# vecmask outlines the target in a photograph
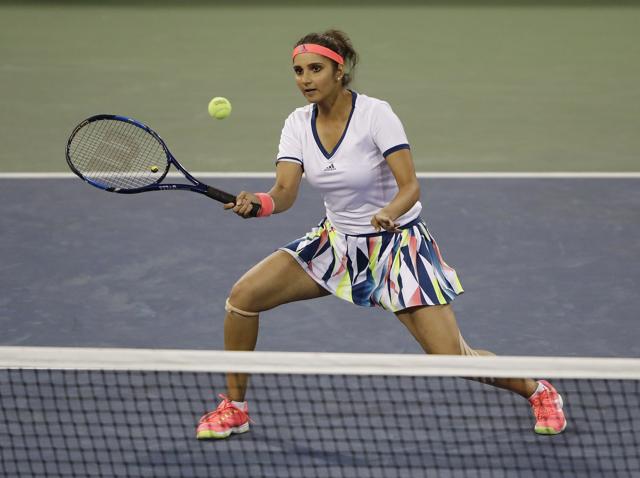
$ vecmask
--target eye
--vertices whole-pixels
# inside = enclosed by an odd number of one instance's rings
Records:
[[[320,65],[313,65],[312,64],[311,69],[314,73],[316,73],[322,70],[322,66]]]
[[[294,67],[294,73],[299,76],[300,75],[301,75],[303,70],[301,69],[303,68],[298,67]]]

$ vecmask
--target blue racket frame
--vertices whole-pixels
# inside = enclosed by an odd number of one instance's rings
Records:
[[[222,203],[235,203],[237,198],[233,195],[203,183],[194,178],[177,160],[172,154],[165,143],[159,135],[147,125],[135,119],[119,115],[105,114],[99,114],[87,118],[75,127],[67,142],[65,154],[68,165],[75,174],[83,180],[93,186],[106,191],[122,194],[136,194],[149,191],[172,190],[186,190],[202,194]],[[102,184],[98,181],[84,176],[73,164],[70,157],[70,150],[71,144],[78,131],[89,124],[100,120],[108,120],[125,122],[141,129],[155,138],[161,146],[167,158],[166,167],[160,176],[150,185],[137,188],[118,188]],[[169,172],[172,164],[193,184],[181,184],[177,183],[161,184]],[[254,203],[250,216],[256,216],[260,209],[260,205]]]

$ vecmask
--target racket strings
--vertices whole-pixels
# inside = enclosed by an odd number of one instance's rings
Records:
[[[164,149],[154,136],[134,125],[119,120],[103,119],[89,123],[76,132],[69,149],[70,161],[83,177],[98,183],[105,187],[120,189],[135,189],[151,185],[161,177],[168,166],[168,162]]]

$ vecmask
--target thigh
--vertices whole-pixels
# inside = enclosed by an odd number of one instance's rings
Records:
[[[229,300],[232,305],[241,309],[253,312],[261,312],[285,303],[326,296],[329,292],[312,279],[292,256],[283,251],[276,251],[254,266],[239,279],[233,287]]]
[[[408,309],[396,313],[396,315],[412,334],[427,353],[438,354],[452,354],[456,355],[461,353],[460,333],[452,307],[449,305],[434,305]]]

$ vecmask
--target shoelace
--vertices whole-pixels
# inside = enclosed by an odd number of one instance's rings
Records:
[[[238,411],[245,414],[248,420],[253,424],[255,423],[248,414],[247,412],[239,409],[233,405],[231,400],[224,394],[219,394],[218,397],[222,399],[222,401],[215,410],[210,412],[206,414],[200,419],[200,423],[209,422],[214,422],[214,417],[222,415],[226,411],[231,408],[235,411]],[[216,420],[219,424],[228,417],[223,417]]]

